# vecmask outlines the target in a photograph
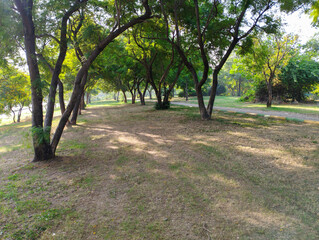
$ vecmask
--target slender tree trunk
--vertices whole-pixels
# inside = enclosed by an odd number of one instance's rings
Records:
[[[15,4],[21,16],[24,30],[24,37],[26,56],[29,72],[31,83],[32,116],[32,137],[33,141],[34,157],[33,161],[41,161],[49,159],[54,157],[49,141],[49,136],[46,135],[47,131],[43,127],[43,114],[42,103],[43,99],[42,90],[41,85],[42,87],[41,81],[36,54],[35,31],[34,23],[32,17],[33,1],[27,1],[15,0]]]
[[[81,105],[80,109],[82,110],[85,110],[85,101],[84,100],[85,92],[83,92],[81,99],[81,104],[80,107]]]
[[[146,82],[146,84],[144,88],[143,92],[141,92],[140,87],[140,82],[137,86],[137,89],[140,97],[140,101],[141,105],[145,105],[145,97],[147,90],[148,86],[148,82]]]
[[[88,71],[87,70],[83,77],[81,83],[84,86],[81,86],[79,94],[76,99],[76,102],[74,107],[72,116],[70,122],[71,125],[76,125],[78,115],[79,115],[81,100],[83,95],[84,89],[84,87],[86,83],[88,75]]]
[[[13,123],[16,123],[15,116],[15,112],[11,107],[10,109],[12,113],[12,117]]]
[[[122,90],[122,91],[124,98],[124,103],[127,103],[127,97],[125,91]]]
[[[184,90],[186,101],[190,100],[189,99],[188,90],[188,85],[186,81],[186,85]]]
[[[272,94],[272,81],[270,80],[268,81],[267,82],[267,90],[268,94],[267,103],[267,108],[270,108],[272,104],[272,97],[273,99]]]
[[[23,108],[24,105],[22,104],[19,109],[18,111],[17,122],[20,122],[21,118],[21,116]]]
[[[211,117],[213,109],[215,99],[217,90],[218,82],[218,76],[219,70],[217,70],[215,69],[213,73],[213,82],[210,96],[207,108],[207,111],[210,117]]]
[[[145,10],[145,13],[139,17],[133,19],[127,23],[121,26],[113,32],[112,32],[104,39],[99,43],[87,59],[83,64],[81,68],[78,72],[74,84],[74,88],[68,105],[65,112],[63,114],[57,127],[51,143],[51,149],[54,154],[55,152],[63,132],[63,130],[72,111],[76,103],[77,97],[80,94],[82,94],[85,83],[82,83],[83,76],[88,70],[91,65],[96,58],[114,39],[129,28],[135,25],[143,22],[148,19],[152,17],[150,8],[148,4],[148,0],[143,0],[142,4]],[[15,0],[18,1],[20,0]]]
[[[119,91],[117,92],[116,101],[119,102],[119,96],[120,92]]]
[[[240,97],[241,95],[241,87],[242,79],[240,76],[238,84],[238,92],[237,96]]]
[[[90,104],[90,92],[87,91],[86,94],[86,103],[87,105]]]
[[[148,90],[149,94],[149,99],[152,100],[152,89]]]
[[[63,84],[60,80],[60,78],[58,82],[59,90],[59,99],[61,114],[63,114],[65,110],[64,94],[64,89]]]

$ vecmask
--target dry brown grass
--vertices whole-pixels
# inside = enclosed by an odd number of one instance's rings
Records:
[[[0,237],[22,239],[32,236],[41,239],[319,239],[319,213],[319,145],[318,126],[294,123],[248,116],[221,113],[215,114],[212,121],[204,122],[200,120],[196,109],[176,107],[168,111],[154,111],[151,106],[126,106],[90,108],[81,116],[79,125],[66,130],[59,148],[57,160],[45,163],[29,163],[32,151],[27,148],[20,149],[10,147],[21,132],[12,129],[1,135],[0,169]],[[53,217],[41,218],[50,208],[53,212]],[[30,198],[35,200],[34,205],[30,204]],[[25,229],[33,229],[33,235]]]

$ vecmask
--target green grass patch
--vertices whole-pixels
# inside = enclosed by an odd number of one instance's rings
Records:
[[[319,115],[319,106],[315,104],[291,104],[287,103],[281,104],[273,104],[271,108],[266,108],[266,104],[258,103],[240,102],[239,97],[223,96],[216,96],[214,106],[221,107],[245,108],[249,108],[261,110],[266,111],[280,111],[297,113],[306,114],[310,114]],[[198,104],[197,99],[196,97],[190,97],[188,103],[197,104]],[[174,98],[172,102],[175,101],[181,101],[186,102],[184,98]],[[209,97],[205,95],[204,100],[207,105],[209,98]]]

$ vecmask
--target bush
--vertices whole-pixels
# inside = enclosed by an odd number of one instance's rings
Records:
[[[171,108],[170,107],[170,101],[166,102],[163,102],[162,105],[157,102],[155,103],[154,108],[157,110],[163,110]]]
[[[218,84],[216,92],[216,95],[219,96],[225,93],[226,93],[226,87],[224,85],[220,84]]]

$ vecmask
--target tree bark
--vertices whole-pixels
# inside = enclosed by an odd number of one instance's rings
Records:
[[[26,56],[29,72],[31,83],[31,90],[32,112],[32,136],[34,153],[34,157],[33,161],[40,161],[49,159],[55,156],[54,155],[50,146],[49,139],[47,138],[45,129],[43,127],[43,112],[42,103],[43,99],[40,75],[36,53],[35,29],[32,15],[33,1],[27,1],[15,0],[15,4],[20,14],[22,21],[24,32],[24,40],[25,46]]]
[[[58,82],[59,90],[59,98],[60,108],[61,114],[63,114],[65,110],[64,94],[64,89],[63,84],[60,80],[59,78]]]
[[[124,98],[124,103],[127,103],[127,98],[126,94],[124,90],[122,90],[122,91]]]
[[[15,112],[12,108],[10,109],[12,113],[12,117],[13,123],[16,123],[15,116]]]
[[[80,110],[85,110],[85,103],[84,99],[85,91],[84,91],[81,98]]]
[[[211,92],[208,105],[207,107],[207,111],[210,116],[212,115],[213,108],[216,95],[218,83],[218,75],[219,71],[217,68],[217,70],[215,69],[213,73],[213,80]]]
[[[21,116],[23,108],[23,106],[25,105],[21,104],[19,110],[18,111],[17,122],[20,122],[21,118]]]
[[[87,91],[86,94],[86,103],[87,105],[91,103],[90,98],[90,92]]]
[[[129,28],[135,25],[143,22],[148,19],[152,18],[151,10],[148,4],[148,0],[143,0],[142,4],[145,10],[145,12],[142,16],[135,18],[128,22],[109,34],[106,38],[101,41],[86,60],[77,74],[74,84],[74,88],[68,105],[65,112],[63,114],[57,127],[51,143],[52,148],[52,152],[55,153],[56,149],[61,137],[68,118],[70,115],[76,103],[77,94],[81,94],[82,80],[83,76],[97,57],[105,48],[107,46],[118,36]]]
[[[78,115],[79,115],[81,100],[83,95],[84,89],[84,87],[86,83],[88,75],[88,72],[86,72],[82,79],[81,84],[80,90],[78,96],[76,98],[76,102],[74,107],[72,116],[70,122],[71,125],[76,125]]]
[[[272,102],[272,81],[269,80],[267,83],[267,92],[268,92],[267,105],[266,103],[267,108],[271,108]]]
[[[44,131],[49,131],[45,133],[50,135],[48,136],[50,140],[50,136],[52,123],[54,111],[55,100],[56,94],[56,90],[59,80],[59,74],[61,73],[62,65],[64,61],[66,54],[68,46],[67,45],[67,29],[68,21],[70,17],[76,11],[84,4],[89,0],[83,0],[81,1],[76,1],[64,15],[62,19],[61,26],[60,38],[59,47],[60,47],[58,59],[57,59],[52,77],[50,86],[49,95],[47,106],[47,110],[44,123]]]
[[[241,95],[241,87],[242,79],[243,78],[239,77],[238,86],[238,91],[237,96],[240,97]]]

